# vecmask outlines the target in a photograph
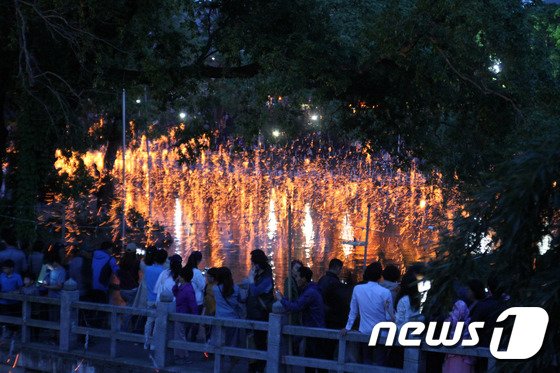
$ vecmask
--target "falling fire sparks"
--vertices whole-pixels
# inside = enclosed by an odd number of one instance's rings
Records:
[[[202,251],[206,266],[228,265],[238,280],[249,270],[249,251],[261,247],[271,256],[281,280],[287,271],[288,204],[292,207],[293,258],[303,259],[320,273],[332,257],[344,258],[346,267],[351,269],[363,262],[363,250],[342,241],[365,241],[367,206],[371,203],[371,230],[369,236],[368,257],[375,258],[379,252],[384,252],[384,257],[404,265],[417,260],[424,260],[433,255],[432,249],[438,238],[438,230],[457,209],[452,198],[444,198],[439,175],[434,175],[430,182],[413,166],[408,172],[395,167],[389,155],[373,156],[367,143],[342,151],[315,145],[296,147],[246,150],[235,153],[229,144],[209,149],[211,139],[205,136],[178,144],[171,130],[169,135],[148,141],[143,135],[126,150],[126,167],[127,210],[133,209],[174,233],[172,250],[184,256],[193,249]],[[96,172],[103,174],[103,156],[105,149],[101,148],[82,154],[72,153],[69,157],[57,150],[55,166],[60,173],[74,174],[81,158],[91,176],[99,178]],[[119,154],[111,173],[119,189],[123,164]],[[181,164],[180,159],[186,159],[189,163]]]

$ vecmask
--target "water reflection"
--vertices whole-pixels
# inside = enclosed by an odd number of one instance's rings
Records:
[[[282,149],[233,152],[230,147],[224,146],[214,150],[201,150],[187,166],[179,163],[180,155],[190,154],[186,149],[193,144],[180,144],[174,152],[172,135],[149,142],[143,137],[126,153],[127,185],[127,208],[134,208],[146,217],[151,210],[152,221],[157,222],[173,233],[173,250],[185,258],[195,249],[203,252],[203,266],[230,266],[237,281],[246,275],[250,266],[250,251],[257,248],[264,249],[274,263],[276,276],[283,280],[287,270],[288,204],[290,200],[293,213],[293,256],[312,266],[315,273],[322,273],[333,257],[342,258],[349,269],[360,266],[363,261],[363,247],[342,243],[352,241],[365,241],[367,206],[371,204],[371,230],[369,236],[368,260],[383,259],[403,264],[432,256],[432,245],[437,241],[438,229],[452,214],[455,207],[451,200],[444,201],[438,175],[428,182],[424,176],[413,168],[407,172],[395,167],[387,156],[376,159],[358,149],[342,154],[330,149],[315,149],[315,158],[290,156]],[[84,160],[102,169],[100,149],[81,156]],[[113,174],[118,179],[122,165],[117,161]],[[61,169],[67,166],[60,159],[56,162]]]

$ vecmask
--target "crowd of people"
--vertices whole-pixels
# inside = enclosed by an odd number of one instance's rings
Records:
[[[341,336],[352,330],[369,335],[376,323],[393,320],[399,327],[410,321],[422,321],[422,295],[418,290],[418,283],[424,277],[424,265],[412,265],[403,272],[395,264],[375,262],[366,267],[362,281],[355,285],[340,279],[344,263],[336,257],[330,261],[327,271],[315,283],[313,270],[298,260],[291,261],[289,274],[284,282],[283,291],[275,288],[273,272],[267,255],[260,249],[251,251],[251,269],[244,280],[235,285],[231,270],[227,267],[199,269],[204,256],[198,251],[193,251],[183,266],[183,258],[177,254],[169,256],[166,250],[148,247],[141,256],[135,243],[129,243],[123,252],[111,242],[105,242],[91,252],[58,244],[47,247],[40,241],[34,244],[29,255],[17,248],[13,235],[4,231],[0,257],[2,269],[0,276],[0,291],[59,297],[65,280],[71,279],[76,283],[81,300],[93,302],[152,309],[165,297],[173,302],[177,313],[213,316],[221,318],[267,321],[271,312],[286,312],[290,324],[340,330]],[[490,278],[485,286],[480,280],[471,280],[463,286],[457,286],[457,300],[446,318],[454,326],[461,322],[485,321],[486,325],[481,334],[481,345],[488,347],[494,320],[507,303],[507,297],[500,290],[496,279]],[[267,350],[267,332],[256,330],[249,339],[236,328],[225,328],[221,341],[217,341],[210,326],[176,322],[174,339],[194,341],[198,340],[235,346],[250,340],[256,349]],[[333,339],[306,338],[305,340],[294,338],[291,353],[326,359],[336,359],[338,341]],[[369,347],[365,345],[359,347],[352,358],[358,361],[393,366],[402,365],[403,351],[397,347]],[[473,372],[479,362],[471,358],[458,355],[447,355],[442,363],[444,372]],[[158,332],[154,318],[148,317],[143,325],[145,350],[154,349],[154,337]],[[0,299],[1,314],[21,314],[21,307],[17,300]],[[124,316],[120,329],[135,331],[142,327],[132,316]],[[188,364],[192,358],[187,351],[176,349],[175,354],[176,362]],[[257,360],[250,363],[250,372],[263,372],[267,362]],[[85,315],[84,322],[99,326],[107,321],[93,315]],[[17,332],[17,327],[7,325],[3,332],[3,339]],[[59,316],[56,311],[47,313],[51,321],[57,321]],[[462,338],[469,338],[465,326]]]

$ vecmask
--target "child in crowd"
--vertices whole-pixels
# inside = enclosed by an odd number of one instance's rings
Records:
[[[62,289],[63,285],[66,280],[66,271],[62,265],[60,257],[57,252],[49,252],[47,256],[47,264],[50,270],[50,271],[46,279],[46,284],[42,287],[48,289],[48,297],[55,298],[60,298],[60,293]]]
[[[9,259],[2,262],[2,272],[0,275],[0,291],[4,293],[17,292],[23,285],[22,277],[17,273],[14,272],[15,264],[13,260]],[[0,298],[0,314],[9,316],[18,317],[21,313],[21,304],[17,300],[3,299]],[[3,328],[2,339],[9,338],[13,333],[17,331],[17,325],[9,325]]]
[[[39,289],[35,280],[35,275],[31,272],[29,272],[24,275],[23,280],[23,286],[21,289],[21,293],[25,295],[32,296],[39,296]]]
[[[193,276],[193,271],[191,267],[187,266],[180,270],[176,280],[176,284],[173,286],[172,291],[176,299],[176,313],[198,314],[198,305],[197,305],[195,292],[191,283]],[[175,324],[175,339],[186,340],[186,327],[185,323],[177,322]],[[176,361],[179,363],[192,363],[187,351],[180,349],[175,350]]]

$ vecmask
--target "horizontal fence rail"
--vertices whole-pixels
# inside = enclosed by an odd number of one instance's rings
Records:
[[[423,344],[421,348],[404,348],[403,368],[394,368],[357,362],[356,352],[369,342],[370,336],[352,331],[342,336],[338,330],[287,325],[285,315],[272,313],[268,322],[239,319],[232,319],[176,313],[172,296],[164,294],[155,308],[135,308],[79,301],[79,293],[72,282],[67,282],[61,292],[60,299],[11,293],[0,293],[0,298],[18,302],[21,306],[21,315],[0,315],[0,323],[20,327],[16,342],[21,342],[21,350],[29,349],[42,350],[50,355],[74,353],[85,359],[90,358],[99,360],[99,355],[87,352],[87,342],[90,337],[110,339],[109,350],[105,357],[108,362],[118,358],[118,348],[126,348],[126,344],[120,345],[119,341],[139,344],[146,343],[145,335],[123,330],[123,320],[135,317],[155,319],[155,331],[151,342],[153,349],[153,364],[157,369],[173,365],[173,349],[214,354],[213,372],[222,372],[224,356],[239,359],[264,360],[267,364],[267,372],[283,372],[294,367],[309,367],[341,372],[425,373],[425,353],[454,354],[488,359],[488,371],[495,370],[495,360],[487,348],[455,348],[432,347]],[[329,341],[334,344],[333,355],[321,358],[296,355],[291,351],[291,341],[298,339]],[[268,350],[258,350],[248,346],[228,345],[223,339],[233,331],[245,336],[256,331],[267,332]],[[204,325],[212,328],[212,339],[202,342],[177,339],[174,333],[175,323],[186,325]],[[30,343],[32,329],[44,329],[57,334],[57,346],[45,343]],[[35,319],[37,307],[49,311],[49,317],[56,316],[60,321]],[[96,325],[88,325],[86,315],[97,314]]]

